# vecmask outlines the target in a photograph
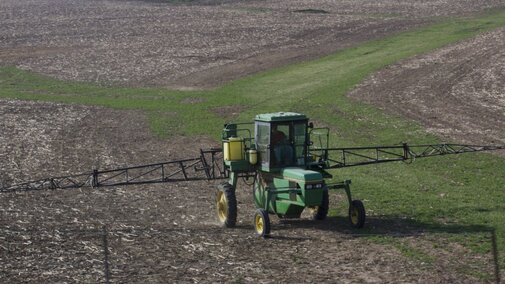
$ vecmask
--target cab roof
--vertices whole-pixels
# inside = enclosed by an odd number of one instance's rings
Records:
[[[272,113],[260,114],[256,115],[255,120],[255,121],[270,122],[277,122],[290,121],[307,120],[307,117],[303,114],[291,112],[275,112],[277,113]]]

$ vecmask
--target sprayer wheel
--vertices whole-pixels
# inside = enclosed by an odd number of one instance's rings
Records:
[[[221,225],[228,228],[234,227],[236,223],[237,215],[237,204],[235,192],[233,188],[230,184],[226,183],[226,184],[219,186],[216,195],[216,207],[218,219]]]
[[[254,225],[256,233],[259,237],[267,238],[270,234],[270,222],[268,212],[265,210],[260,208],[256,210],[254,217]]]
[[[363,203],[359,200],[353,200],[349,208],[349,220],[351,224],[354,228],[362,228],[364,225],[366,216],[365,209]]]

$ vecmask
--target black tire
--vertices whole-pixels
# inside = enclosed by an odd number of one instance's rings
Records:
[[[230,228],[235,227],[236,223],[237,215],[237,204],[235,192],[233,188],[230,184],[226,183],[219,186],[216,195],[216,210],[218,219],[221,225],[225,227]]]
[[[312,208],[312,219],[315,220],[322,220],[326,219],[328,213],[329,207],[329,194],[327,189],[326,188],[323,192],[322,201],[320,206],[316,206],[315,208]]]
[[[258,178],[257,177],[253,185],[253,198],[256,208],[260,208],[264,207],[264,204],[260,203],[256,198],[256,194],[261,190],[260,187],[261,185],[258,183],[260,182]]]
[[[260,237],[267,238],[270,234],[270,224],[269,215],[267,211],[261,208],[256,210],[253,221],[256,234]]]
[[[362,228],[364,225],[366,217],[366,214],[365,209],[363,203],[359,200],[353,200],[349,208],[349,220],[351,224],[352,227],[357,228]]]

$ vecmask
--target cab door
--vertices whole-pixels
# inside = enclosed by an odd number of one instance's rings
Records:
[[[256,121],[255,128],[255,141],[258,154],[262,169],[268,170],[270,166],[270,135],[271,131],[270,127],[270,123],[264,122]]]

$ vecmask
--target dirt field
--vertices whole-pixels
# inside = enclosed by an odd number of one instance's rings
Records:
[[[191,5],[174,5],[162,0],[151,1],[53,0],[2,0],[0,4],[0,64],[7,64],[53,76],[62,79],[121,85],[142,86],[160,85],[178,88],[197,88],[214,86],[245,75],[269,68],[320,56],[357,43],[391,34],[435,20],[440,16],[469,14],[505,5],[501,0],[472,0],[397,1],[393,0],[339,1],[328,0],[316,1],[306,0],[288,1],[190,1]]]
[[[435,264],[427,264],[404,257],[398,250],[368,241],[352,233],[344,215],[317,224],[306,217],[302,220],[282,221],[274,217],[272,238],[268,240],[259,239],[254,235],[252,225],[253,204],[250,191],[243,184],[238,191],[239,209],[238,225],[236,229],[223,229],[218,227],[214,211],[214,182],[193,182],[148,186],[32,192],[2,194],[0,204],[0,273],[2,280],[9,283],[32,282],[105,282],[103,226],[107,226],[106,238],[108,251],[109,275],[111,282],[153,282],[202,283],[217,282],[236,283],[301,282],[356,283],[413,282],[436,283],[475,283],[477,279],[456,271],[466,268],[492,272],[491,256],[474,255],[465,248],[422,233],[401,220],[367,219],[367,226],[382,228],[384,234],[403,236],[398,240],[422,249],[437,258]],[[105,168],[129,164],[176,159],[188,155],[197,156],[199,147],[213,145],[204,136],[197,140],[179,137],[168,141],[159,140],[149,133],[144,116],[139,112],[109,110],[104,108],[34,102],[0,101],[0,132],[4,134],[0,146],[0,153],[17,153],[16,158],[0,159],[0,165],[4,180],[17,181],[28,177],[39,178],[56,173],[87,171],[94,166]],[[340,195],[332,195],[330,203],[333,207],[343,204]]]
[[[6,283],[105,282],[104,249],[107,244],[110,282],[237,283],[305,282],[350,283],[477,283],[478,279],[463,273],[465,269],[492,272],[491,256],[476,255],[461,246],[419,232],[403,220],[367,219],[367,225],[380,228],[388,235],[402,234],[398,240],[434,256],[436,263],[428,264],[404,257],[399,250],[368,241],[348,229],[347,220],[342,216],[317,224],[306,219],[283,221],[273,218],[273,237],[266,241],[255,237],[252,228],[253,205],[250,193],[243,184],[238,193],[239,207],[238,228],[231,230],[218,228],[214,211],[214,183],[193,182],[152,186],[122,187],[100,190],[85,189],[2,194],[0,201],[0,279]],[[209,87],[261,70],[322,55],[338,49],[432,21],[439,16],[468,14],[503,5],[503,1],[387,1],[192,1],[192,5],[169,5],[162,1],[2,0],[0,4],[0,65],[9,64],[62,79],[126,85],[156,85],[183,88]],[[103,108],[49,103],[0,100],[0,183],[6,184],[55,175],[196,156],[200,147],[209,147],[213,143],[208,137],[177,137],[162,141],[150,133],[145,115],[141,112],[112,110]],[[504,142],[504,74],[503,29],[390,67],[374,75],[350,95],[385,108],[391,112],[421,121],[434,132],[459,142]],[[331,195],[331,206],[339,206],[342,197]]]
[[[440,49],[433,53],[418,56],[388,67],[373,75],[353,91],[349,96],[375,105],[391,113],[409,118],[418,121],[429,131],[442,137],[449,141],[474,144],[494,144],[501,145],[505,143],[505,30],[503,28],[484,34],[472,39]]]

